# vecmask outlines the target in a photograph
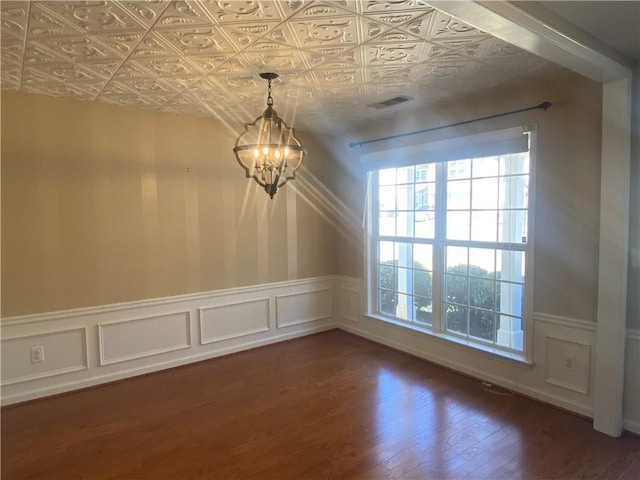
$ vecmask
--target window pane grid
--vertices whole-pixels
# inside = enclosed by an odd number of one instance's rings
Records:
[[[386,245],[379,249],[376,263],[378,312],[398,320],[425,326],[509,351],[522,352],[523,342],[512,339],[514,327],[520,328],[523,322],[525,282],[524,269],[527,245],[529,174],[528,153],[447,162],[441,166],[433,164],[385,170],[385,182],[379,181],[374,202],[377,208],[375,235],[377,243]],[[439,250],[442,257],[442,271],[434,276],[434,256]],[[433,318],[434,301],[440,303],[438,320]],[[439,298],[433,299],[433,285],[441,285],[437,290]],[[436,234],[436,220],[440,225]]]

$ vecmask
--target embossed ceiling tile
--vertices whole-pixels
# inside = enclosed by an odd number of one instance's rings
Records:
[[[126,86],[129,90],[145,95],[158,93],[168,95],[175,96],[178,92],[170,86],[158,78],[154,77],[140,77],[142,78],[137,78],[127,81]],[[121,84],[121,82],[111,82],[114,84]]]
[[[213,79],[207,77],[190,86],[187,92],[183,92],[183,95],[187,94],[190,99],[190,103],[221,104],[231,102],[235,103],[237,100],[230,92],[223,88]]]
[[[281,23],[281,24],[262,35],[261,40],[279,43],[284,44],[290,46],[300,46],[297,42],[296,44],[297,37],[292,27],[287,23]]]
[[[390,25],[378,22],[368,17],[361,17],[357,17],[360,24],[359,28],[361,36],[361,43],[369,41],[373,39],[377,40],[384,36],[390,32],[392,28]]]
[[[465,61],[466,62],[446,63],[441,63],[429,62],[414,66],[410,70],[410,77],[413,82],[421,83],[439,79],[450,79],[455,80],[460,78],[465,79],[472,78],[477,72],[480,67],[479,62]]]
[[[294,33],[287,25],[271,23],[272,24],[260,23],[262,24],[222,25],[220,28],[234,45],[237,51],[244,51],[248,49],[257,50],[262,50],[272,48],[280,48],[276,45],[285,46],[289,48],[298,46],[297,40]],[[255,35],[249,32],[256,32]],[[264,32],[259,34],[258,32]]]
[[[257,72],[248,61],[241,56],[242,55],[238,55],[216,68],[215,73],[217,76],[218,74],[225,75],[235,75],[239,76],[248,75],[257,75]]]
[[[81,65],[68,62],[60,63],[42,64],[32,68],[35,70],[54,79],[71,84],[78,82],[95,82],[106,81],[99,74],[83,67]]]
[[[421,0],[362,0],[362,14],[385,13],[409,10],[418,10],[431,9],[432,7],[428,6]]]
[[[357,2],[351,1],[317,1],[313,2],[308,2],[294,14],[292,18],[300,20],[310,20],[331,17],[336,17],[357,13],[358,7]]]
[[[97,75],[105,78],[106,79],[110,79],[115,73],[119,68],[121,64],[121,60],[115,60],[110,59],[106,60],[99,60],[87,62],[79,62],[79,65],[85,70],[91,71]]]
[[[137,60],[141,58],[152,58],[164,56],[175,56],[177,53],[163,37],[152,31],[147,34],[137,46],[130,57],[131,60]]]
[[[87,33],[92,33],[127,30],[140,30],[146,27],[145,22],[136,14],[130,13],[125,9],[121,7],[120,2],[110,1],[105,0],[103,1],[81,2],[67,2],[51,1],[43,2],[44,7],[49,11],[54,13],[76,27]]]
[[[16,90],[20,90],[21,76],[21,68],[16,66],[11,65],[7,66],[3,65],[3,67],[0,71],[0,87],[3,89]]]
[[[210,78],[209,81],[219,85],[226,91],[233,91],[252,92],[256,95],[260,95],[264,94],[264,98],[266,98],[267,82],[252,72],[241,75],[216,75],[214,79]],[[279,82],[278,79],[274,81],[274,89],[277,90]]]
[[[284,13],[279,10],[279,4],[271,1],[245,0],[240,1],[236,0],[200,0],[203,6],[214,20],[220,24],[270,20],[284,20]]]
[[[192,63],[196,65],[199,70],[206,73],[212,72],[219,68],[234,57],[235,54],[220,53],[218,54],[196,55],[190,55],[189,59]]]
[[[125,94],[133,94],[136,92],[128,86],[128,83],[121,82],[114,80],[110,80],[106,85],[101,92],[99,97],[96,100],[101,101],[102,97],[112,97]]]
[[[398,28],[404,31],[412,30],[414,31],[419,30],[418,26],[426,23],[434,16],[433,9],[423,9],[419,10],[410,10],[396,11],[385,13],[375,13],[366,15],[365,18],[369,21],[375,21],[388,27],[389,28]],[[417,33],[410,32],[414,35]]]
[[[243,50],[260,39],[267,41],[281,43],[289,45],[295,45],[295,37],[287,26],[279,20],[265,20],[261,21],[254,21],[240,24],[232,23],[219,25],[218,27],[227,36],[234,46],[237,51]]]
[[[140,66],[129,61],[124,63],[123,63],[114,75],[112,80],[116,80],[125,82],[132,79],[151,76],[152,73]]]
[[[93,100],[100,94],[106,84],[106,80],[100,80],[98,81],[78,82],[69,86],[78,90],[78,95],[84,96],[88,97],[88,99]]]
[[[279,49],[271,49],[258,52],[245,52],[242,56],[249,61],[256,70],[262,72],[276,72],[280,74],[290,72],[304,72],[308,68],[300,51],[295,49],[277,48]]]
[[[336,86],[329,84],[322,86],[320,90],[320,96],[324,99],[335,99],[339,101],[344,101],[348,99],[356,99],[357,102],[362,102],[367,93],[367,85],[360,83],[362,84],[352,84],[344,86]]]
[[[125,9],[135,17],[139,21],[148,27],[151,26],[158,21],[164,11],[171,6],[171,2],[169,0],[165,0],[139,1],[141,0],[125,1],[120,0],[120,6]]]
[[[0,29],[0,43],[11,42],[19,42],[24,43],[24,38],[21,38],[15,35],[8,30]]]
[[[391,84],[379,83],[368,83],[366,86],[366,104],[376,103],[382,101],[384,101],[395,96],[402,95],[406,95],[408,91],[407,84],[403,83],[399,84],[395,83]]]
[[[301,86],[290,87],[286,88],[283,88],[278,96],[278,111],[282,114],[284,118],[291,118],[288,112],[292,111],[302,105],[306,106],[320,101],[322,97],[321,90],[316,88],[305,88]]]
[[[203,7],[193,0],[178,0],[180,1],[171,2],[167,9],[163,13],[159,21],[155,24],[154,28],[157,29],[181,27],[211,26],[214,22]]]
[[[498,60],[505,58],[532,57],[529,53],[513,45],[501,40],[494,38],[490,38],[478,43],[482,44],[478,48],[478,53],[477,57],[484,61],[490,62],[497,59]]]
[[[184,77],[201,76],[204,74],[195,65],[182,56],[175,55],[173,56],[151,57],[141,57],[131,61],[135,66],[141,67],[146,69],[161,77],[168,77],[173,76]]]
[[[487,37],[481,36],[483,37],[468,37],[457,39],[444,39],[437,42],[440,47],[433,47],[434,53],[439,48],[443,51],[437,55],[440,55],[448,50],[453,51],[457,54],[478,60],[482,58],[490,45],[487,41]]]
[[[37,42],[29,42],[26,47],[26,51],[24,57],[24,61],[25,65],[36,67],[43,64],[48,64],[65,62],[66,60],[39,46]]]
[[[134,49],[141,41],[145,35],[145,31],[135,31],[133,32],[117,32],[92,34],[92,36],[122,57],[128,57]]]
[[[356,67],[337,70],[326,70],[318,69],[313,72],[314,76],[318,82],[321,89],[325,85],[331,84],[333,83],[337,85],[349,85],[364,82],[364,74],[363,69]]]
[[[12,41],[5,41],[1,42],[0,47],[0,57],[2,61],[2,68],[6,68],[10,64],[22,64],[24,57],[23,41],[18,40],[14,40]]]
[[[374,42],[369,43],[364,46],[366,64],[373,67],[380,66],[398,65],[399,66],[418,63],[423,59],[423,43],[416,41],[410,41],[399,43],[386,42],[382,43]]]
[[[457,39],[469,36],[481,36],[490,37],[485,33],[457,19],[438,11],[428,33],[424,38],[431,41],[438,42],[444,39]]]
[[[33,2],[30,7],[28,29],[28,35],[31,41],[42,37],[55,36],[71,36],[84,33],[81,29],[76,28],[47,10],[39,3]]]
[[[112,104],[122,106],[145,107],[157,107],[158,105],[156,102],[137,93],[128,93],[109,95],[102,93],[97,99],[99,102]]]
[[[164,39],[183,55],[194,55],[220,53],[233,53],[237,50],[232,45],[216,27],[210,26],[202,26],[198,27],[191,27],[166,30],[161,30],[156,33]]]
[[[68,61],[77,62],[103,60],[120,59],[112,51],[98,41],[88,36],[77,36],[73,37],[60,37],[42,38],[37,41],[30,42],[30,45],[45,49]]]
[[[26,2],[8,1],[0,2],[0,25],[1,25],[3,41],[7,32],[19,39],[23,39],[26,35],[28,16],[28,12],[29,4]]]
[[[24,87],[24,91],[31,93],[43,94],[51,96],[62,97],[71,97],[76,99],[89,101],[95,99],[95,94],[89,92],[74,85],[70,85],[62,82],[51,82],[49,83],[45,83],[33,85],[27,85]]]
[[[407,65],[389,65],[387,66],[380,66],[370,67],[364,70],[366,75],[365,78],[366,83],[378,83],[397,84],[401,85],[410,83],[410,77],[409,79],[410,70]]]
[[[167,91],[165,92],[149,92],[144,94],[146,98],[152,102],[159,107],[164,105],[171,101],[177,94],[176,92]]]
[[[464,55],[460,50],[452,52],[448,52],[435,55],[427,60],[432,63],[465,63],[476,62],[476,60]],[[431,49],[435,52],[439,52],[439,48],[436,46]]]
[[[233,28],[231,25],[220,25],[218,28],[222,31],[228,40],[233,46],[233,50],[238,52],[242,51],[248,47],[252,44],[259,40],[260,37],[258,35],[254,35],[240,29]]]
[[[340,45],[355,45],[361,42],[361,36],[359,31],[361,18],[356,15],[344,15],[340,17],[323,18],[323,17],[302,20],[296,19],[291,21],[291,25],[294,30],[300,46],[304,48]]]
[[[32,67],[24,66],[22,73],[22,78],[21,80],[24,86],[28,84],[32,85],[57,81],[45,73]]]
[[[315,76],[309,71],[302,73],[283,73],[278,80],[276,95],[281,90],[286,90],[290,88],[314,88],[320,86]],[[264,84],[266,87],[266,82]]]
[[[425,39],[429,37],[432,28],[437,16],[437,12],[435,9],[428,7],[424,7],[424,10],[420,11],[420,15],[416,16],[396,28],[402,31],[420,39]]]
[[[163,82],[176,92],[182,92],[188,89],[192,85],[203,77],[199,74],[197,75],[181,77],[163,77],[162,80]]]
[[[289,18],[297,12],[313,3],[314,0],[272,0],[273,2],[278,4],[278,8],[284,17],[285,18]]]

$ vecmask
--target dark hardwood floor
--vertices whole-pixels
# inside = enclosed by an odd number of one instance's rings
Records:
[[[338,330],[332,331],[103,386],[2,409],[2,479],[189,479],[308,479],[312,478],[375,479],[424,479],[467,478],[474,479],[555,478],[640,479],[640,439],[635,437],[611,438],[592,430],[591,421],[519,396],[504,396],[491,393],[474,380]]]

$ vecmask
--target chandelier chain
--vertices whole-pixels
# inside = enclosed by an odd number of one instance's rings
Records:
[[[268,79],[268,91],[267,106],[272,106],[273,104],[272,92],[271,79]]]

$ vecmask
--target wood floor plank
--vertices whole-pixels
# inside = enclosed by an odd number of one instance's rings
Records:
[[[577,478],[624,479],[638,478],[640,467],[640,439],[627,436],[617,440],[593,431],[590,421],[519,396],[498,396],[482,388],[477,381],[358,337],[336,330],[77,392],[2,408],[2,479],[240,479],[414,479]]]

